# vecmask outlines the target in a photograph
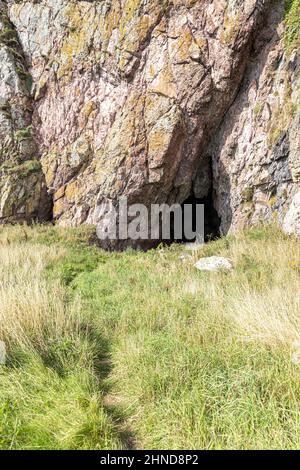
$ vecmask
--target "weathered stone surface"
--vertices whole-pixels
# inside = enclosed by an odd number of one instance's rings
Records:
[[[33,137],[31,118],[33,109],[30,97],[31,77],[27,69],[21,46],[19,42],[17,33],[8,16],[7,6],[5,2],[0,1],[0,223],[7,221],[24,221],[36,218],[41,219],[48,216],[50,205],[41,165],[38,158],[38,150]]]
[[[215,201],[224,232],[277,215],[281,222],[299,188],[300,173],[298,92],[299,56],[297,49],[284,52],[284,1],[254,0],[105,0],[83,1],[60,0],[20,1],[0,1],[1,21],[11,25],[12,33],[0,27],[0,217],[1,219],[28,218],[47,213],[45,185],[53,203],[53,217],[59,224],[72,225],[101,222],[99,207],[106,200],[116,203],[120,196],[127,196],[130,202],[146,203],[182,202],[193,192],[199,199],[208,195],[213,181]],[[33,162],[34,171],[12,171],[25,162]]]
[[[217,210],[221,218],[221,229],[223,233],[265,221],[276,219],[281,225],[292,202],[289,219],[291,227],[291,214],[295,214],[293,198],[300,188],[300,137],[299,80],[300,62],[298,48],[287,51],[285,46],[284,11],[284,2],[275,2],[267,17],[265,22],[254,42],[252,56],[246,71],[244,81],[239,93],[212,141],[208,154],[212,157],[214,174],[215,202]],[[300,5],[297,11],[300,26]]]
[[[231,261],[227,259],[222,257],[212,256],[213,257],[204,258],[200,259],[195,265],[196,268],[201,271],[219,272],[220,271],[229,271],[233,269],[233,265]]]

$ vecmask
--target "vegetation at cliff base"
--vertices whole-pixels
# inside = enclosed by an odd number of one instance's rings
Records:
[[[257,448],[294,449],[300,447],[300,302],[299,291],[300,269],[300,243],[283,235],[276,227],[258,228],[210,243],[190,255],[181,244],[159,248],[146,253],[130,250],[123,253],[105,253],[91,244],[92,230],[39,226],[33,227],[18,226],[0,228],[0,337],[7,349],[6,365],[0,365],[0,449],[197,449],[250,449]],[[196,270],[193,265],[201,256],[220,255],[231,259],[235,267],[232,272],[204,273]]]

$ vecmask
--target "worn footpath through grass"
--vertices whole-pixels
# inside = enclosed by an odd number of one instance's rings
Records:
[[[131,250],[124,253],[105,253],[90,244],[91,229],[63,229],[54,226],[0,228],[0,340],[4,341],[8,350],[7,364],[0,367],[0,449],[112,449],[135,448],[160,449],[203,449],[298,448],[300,444],[300,343],[300,249],[299,242],[284,236],[275,228],[253,229],[246,233],[212,242],[183,262],[179,258],[184,251],[183,246],[162,247],[145,253]],[[193,267],[195,260],[208,255],[225,255],[233,261],[235,268],[231,273],[200,273]]]

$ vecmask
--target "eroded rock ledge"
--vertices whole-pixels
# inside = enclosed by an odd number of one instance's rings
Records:
[[[98,206],[105,200],[117,201],[120,196],[127,196],[130,202],[146,203],[182,202],[191,194],[203,199],[211,191],[213,166],[214,198],[224,232],[278,214],[281,221],[299,190],[298,74],[299,64],[297,46],[285,48],[284,1],[252,0],[124,0],[72,1],[63,0],[13,1],[0,2],[0,221],[49,218],[49,208],[56,223],[73,226],[85,223],[98,224]]]

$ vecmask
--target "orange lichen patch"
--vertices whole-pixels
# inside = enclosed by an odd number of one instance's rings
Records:
[[[204,48],[206,44],[206,41],[202,34],[198,33],[199,34],[194,35],[194,40],[196,44],[200,50]]]
[[[182,28],[180,32],[179,36],[177,40],[173,42],[172,49],[172,54],[175,55],[177,60],[181,61],[185,61],[189,59],[190,53],[190,49],[194,41],[193,42],[193,37],[191,32],[189,28],[187,26],[183,28]]]
[[[111,36],[113,31],[117,28],[119,27],[120,20],[122,15],[122,10],[119,1],[112,0],[111,4],[109,9],[105,15],[101,15],[99,28],[101,32],[102,36],[104,40],[108,40]]]
[[[177,95],[177,89],[175,81],[172,73],[169,67],[167,65],[166,68],[161,71],[157,77],[153,82],[150,87],[149,92],[161,94],[170,98],[175,98]]]
[[[161,166],[163,163],[164,151],[168,148],[170,141],[170,135],[166,130],[160,129],[156,129],[148,135],[148,139],[149,151],[149,155],[152,156],[150,164],[150,167],[153,168]]]
[[[95,6],[84,2],[79,3],[73,3],[68,6],[65,13],[66,18],[68,21],[68,34],[67,34],[60,50],[60,56],[58,60],[59,66],[57,73],[58,78],[62,77],[70,71],[73,67],[75,62],[83,55],[88,56],[88,48],[95,33],[97,26],[97,18]]]
[[[198,0],[170,0],[170,4],[176,8],[177,7],[184,6],[188,8],[190,8],[196,4]]]
[[[62,198],[63,196],[64,198],[65,192],[65,186],[63,186],[59,188],[54,194],[54,201],[56,201]]]
[[[150,64],[149,71],[150,78],[153,79],[155,76],[155,68],[153,64]]]
[[[169,5],[169,0],[163,0],[159,3],[155,0],[150,0],[146,5],[140,0],[127,0],[124,5],[123,8],[122,16],[119,27],[119,38],[120,54],[118,64],[121,71],[124,71],[130,59],[127,54],[135,55],[140,49],[142,45],[146,40],[150,33],[160,22],[166,9]]]
[[[77,181],[74,181],[72,182],[66,186],[65,192],[65,196],[68,202],[71,203],[75,201],[76,197],[78,194],[78,185]]]
[[[54,202],[53,207],[53,215],[54,217],[58,217],[64,213],[66,204],[65,205],[65,200],[66,199],[62,198]]]
[[[88,101],[84,106],[82,112],[82,113],[87,119],[91,114],[97,107],[95,102],[93,101]]]
[[[157,123],[160,118],[168,113],[171,109],[173,105],[173,100],[167,97],[162,96],[154,93],[150,93],[146,95],[145,101],[144,112],[144,116],[145,126],[147,130],[151,130]]]
[[[233,45],[237,36],[239,30],[240,22],[241,19],[240,12],[237,11],[233,12],[229,12],[227,8],[224,20],[223,29],[220,36],[220,40],[222,44]]]
[[[112,0],[108,9],[99,11],[99,4],[84,2],[70,2],[66,8],[64,14],[67,21],[66,33],[59,51],[55,57],[58,67],[57,74],[58,78],[67,80],[75,65],[83,62],[83,58],[89,57],[89,62],[97,61],[104,62],[109,57],[111,48],[113,48],[120,72],[124,72],[131,61],[139,52],[141,48],[156,26],[160,25],[160,29],[166,30],[165,14],[169,8],[177,8],[182,7],[189,8],[195,4],[195,0],[153,0],[145,2],[141,0],[125,0],[121,6],[119,0]],[[93,44],[93,56],[89,53],[91,44]],[[99,39],[96,48],[94,40],[95,36]],[[84,65],[87,66],[87,60]]]
[[[56,171],[58,163],[58,154],[56,150],[57,149],[52,149],[50,152],[42,156],[41,161],[42,166],[47,186],[50,188],[53,186],[56,174]]]
[[[115,178],[116,170],[123,165],[126,167],[127,162],[130,167],[135,156],[144,150],[146,145],[144,127],[143,116],[145,105],[145,97],[138,92],[134,92],[128,97],[126,109],[119,113],[107,136],[104,148],[100,151],[95,160],[95,167],[94,172],[97,176],[97,181],[107,182],[109,178]]]

